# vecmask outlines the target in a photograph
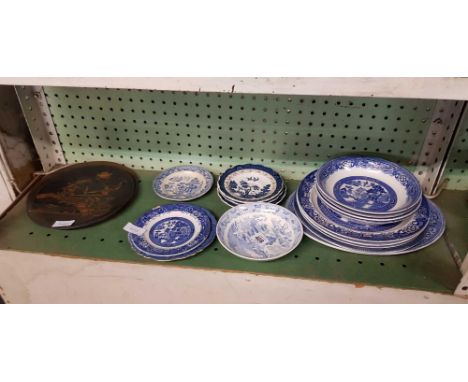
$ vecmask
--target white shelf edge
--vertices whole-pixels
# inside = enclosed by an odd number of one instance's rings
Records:
[[[385,77],[322,77],[318,78],[308,77],[0,77],[0,84],[7,85],[63,86],[72,87],[125,88],[177,91],[195,91],[249,93],[266,94],[274,94],[340,96],[351,96],[397,98],[445,99],[450,100],[468,100],[468,78],[454,77]]]
[[[198,269],[178,266],[164,266],[157,264],[142,264],[70,257],[55,255],[7,250],[0,250],[0,293],[6,302],[21,303],[270,303],[468,303],[466,299],[451,295],[424,291],[371,286],[365,286],[319,280],[310,280],[240,272]]]

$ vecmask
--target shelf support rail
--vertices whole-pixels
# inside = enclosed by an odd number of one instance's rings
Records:
[[[464,297],[468,297],[468,254],[466,254],[465,258],[460,268],[460,272],[461,271],[463,276],[462,277],[454,293],[454,295]]]
[[[15,89],[35,147],[41,161],[44,171],[47,172],[57,167],[66,163],[62,148],[52,118],[42,86],[15,86]]]
[[[449,153],[454,141],[466,102],[462,101],[458,101],[438,100],[435,105],[431,123],[423,145],[418,158],[415,174],[422,186],[424,194],[429,197],[434,197],[438,195],[440,189],[443,185],[443,174],[448,158]]]

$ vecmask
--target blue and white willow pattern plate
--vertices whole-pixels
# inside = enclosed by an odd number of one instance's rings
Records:
[[[321,196],[340,207],[367,216],[380,215],[391,216],[398,215],[416,208],[422,197],[422,191],[416,178],[410,172],[394,163],[379,158],[365,157],[342,157],[330,161],[321,166],[317,173],[317,189]]]
[[[344,223],[337,223],[329,218],[317,207],[318,201],[315,185],[317,172],[313,171],[305,177],[301,183],[297,192],[297,199],[299,208],[305,212],[305,217],[316,229],[333,236],[338,239],[346,241],[351,241],[357,244],[372,245],[371,242],[376,242],[375,246],[382,246],[391,244],[402,244],[405,240],[409,241],[420,233],[428,225],[429,209],[428,201],[424,197],[419,209],[410,218],[403,221],[395,227],[388,230],[380,231],[359,231],[351,227]]]
[[[329,247],[348,252],[367,255],[378,255],[385,256],[406,254],[417,251],[426,247],[436,242],[442,235],[445,229],[445,221],[439,208],[433,202],[428,201],[430,210],[429,214],[429,223],[422,233],[409,243],[389,249],[370,249],[360,246],[349,245],[324,235],[309,225],[302,217],[296,204],[296,196],[294,192],[289,198],[287,202],[287,208],[299,217],[304,227],[304,234],[311,239]]]
[[[280,175],[275,171],[263,165],[250,164],[236,166],[224,172],[218,180],[218,188],[222,196],[241,202],[250,202],[271,200],[283,190],[284,183]]]
[[[205,169],[198,166],[189,165],[185,166],[177,166],[166,170],[160,173],[155,179],[153,183],[153,188],[156,194],[162,198],[169,200],[180,201],[187,201],[199,198],[208,192],[211,188],[213,184],[213,177],[211,173]]]
[[[129,233],[128,238],[131,245],[138,252],[153,256],[168,257],[180,255],[196,248],[206,241],[210,233],[211,227],[210,216],[204,208],[195,205],[185,204],[168,204],[170,205],[159,206],[146,212],[137,219],[135,225],[139,227],[145,228],[145,233],[141,236]]]
[[[302,239],[303,233],[302,224],[296,216],[283,207],[269,203],[252,203],[239,205],[229,210],[223,214],[219,221],[216,229],[218,239],[223,246],[230,252],[239,257],[250,260],[263,261],[275,260],[286,255],[296,248]]]
[[[130,241],[132,247],[137,253],[146,258],[159,261],[168,261],[183,260],[198,254],[204,250],[210,245],[212,244],[216,237],[216,226],[217,222],[214,216],[207,210],[204,210],[209,217],[210,221],[210,232],[208,238],[200,245],[184,253],[171,256],[164,256],[156,255],[141,251],[134,247]]]

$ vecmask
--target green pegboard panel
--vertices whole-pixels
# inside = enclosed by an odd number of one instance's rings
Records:
[[[468,190],[468,170],[467,172],[468,164],[468,113],[465,113],[464,117],[461,122],[458,133],[456,137],[448,159],[444,173],[444,177],[448,179],[447,188],[457,190]]]
[[[45,92],[66,160],[70,163],[94,160],[108,160],[121,163],[136,169],[159,170],[179,164],[199,164],[218,174],[234,164],[253,162],[275,167],[286,178],[301,179],[310,171],[332,157],[360,153],[381,156],[409,167],[415,165],[430,124],[435,102],[430,100],[386,99],[343,97],[329,97],[211,93],[81,88],[45,87]]]

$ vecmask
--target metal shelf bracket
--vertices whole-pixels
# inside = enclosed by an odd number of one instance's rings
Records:
[[[16,86],[15,89],[36,149],[41,161],[44,171],[49,171],[59,165],[62,165],[66,163],[60,142],[52,118],[42,86]]]
[[[443,173],[451,147],[453,142],[453,138],[456,134],[460,121],[465,102],[461,101],[456,101],[438,100],[435,106],[430,126],[420,153],[415,174],[421,183],[424,193],[428,196],[432,196],[437,194],[439,185],[443,182]]]

